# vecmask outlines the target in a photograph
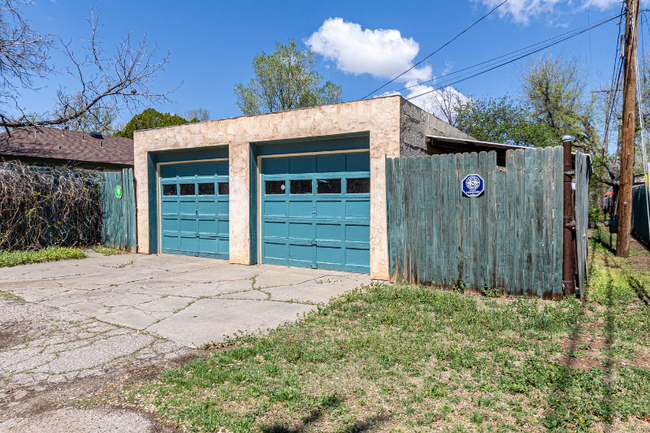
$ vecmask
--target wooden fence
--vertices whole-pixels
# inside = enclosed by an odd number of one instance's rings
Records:
[[[592,173],[592,167],[589,156],[577,150],[575,157],[575,193],[574,197],[575,209],[576,250],[577,286],[579,293],[584,293],[586,283],[588,276],[588,254],[589,202],[589,195],[590,177]]]
[[[389,240],[391,279],[450,287],[462,287],[478,291],[490,289],[511,295],[538,296],[546,299],[562,297],[563,155],[561,147],[543,149],[507,150],[505,167],[497,167],[496,152],[440,155],[414,158],[387,159],[386,163]],[[469,174],[479,174],[484,180],[485,189],[482,195],[470,199],[461,192],[461,181]]]
[[[632,209],[633,213],[632,218],[632,231],[637,237],[639,239],[647,245],[650,245],[650,226],[648,218],[648,203],[647,201],[648,197],[645,185],[642,185],[633,187],[633,194]]]
[[[112,247],[125,248],[134,251],[136,247],[136,222],[134,181],[132,169],[124,169],[120,172],[99,172],[102,179],[100,187],[103,221],[102,244]]]

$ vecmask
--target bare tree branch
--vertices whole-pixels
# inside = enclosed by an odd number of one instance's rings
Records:
[[[51,70],[47,64],[49,53],[53,43],[52,35],[42,35],[33,30],[30,26],[22,17],[18,10],[18,5],[28,5],[32,2],[25,2],[18,0],[0,0],[0,75],[2,79],[0,86],[0,100],[5,99],[17,93],[18,88],[34,89],[33,79],[41,78],[48,74]]]
[[[34,115],[25,115],[25,111],[17,102],[13,113],[0,107],[0,126],[6,129],[30,126],[47,126],[68,125],[84,116],[98,119],[99,113],[113,112],[123,108],[131,110],[150,104],[157,104],[169,101],[168,95],[180,86],[161,92],[152,90],[152,84],[157,74],[162,71],[169,60],[169,53],[158,59],[157,46],[149,47],[146,42],[146,37],[132,46],[131,35],[127,34],[116,46],[114,54],[105,57],[99,32],[100,26],[97,12],[94,8],[88,21],[91,29],[91,38],[80,41],[84,46],[83,55],[78,55],[72,48],[72,42],[65,43],[60,40],[61,48],[71,65],[66,72],[79,83],[76,89],[70,90],[60,86],[53,111]],[[11,18],[22,28],[21,33],[13,36],[14,40],[19,36],[22,46],[28,47],[26,53],[2,52],[0,59],[14,59],[19,66],[9,70],[6,77],[2,68],[3,79],[14,78],[18,79],[23,88],[29,88],[35,76],[43,77],[53,72],[46,64],[48,50],[51,45],[51,36],[36,37],[22,19],[15,6],[17,0],[2,0],[5,8],[1,9],[3,22]],[[17,100],[16,87],[10,87],[11,96]],[[1,33],[0,50],[4,43],[5,34]],[[20,60],[26,56],[32,59],[31,63]]]

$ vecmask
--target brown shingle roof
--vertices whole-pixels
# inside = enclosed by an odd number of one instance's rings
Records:
[[[133,140],[128,138],[105,136],[101,139],[93,138],[88,133],[45,127],[30,127],[11,131],[9,138],[6,132],[0,134],[0,156],[9,156],[52,159],[76,162],[88,162],[127,165],[133,165]]]

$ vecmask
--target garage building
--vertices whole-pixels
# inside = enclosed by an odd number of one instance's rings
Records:
[[[262,263],[368,273],[374,278],[389,280],[385,159],[436,153],[428,144],[427,135],[464,139],[471,138],[398,96],[281,112],[212,121],[134,132],[134,172],[136,180],[138,251],[142,253],[170,253],[226,259],[232,263],[251,264]]]

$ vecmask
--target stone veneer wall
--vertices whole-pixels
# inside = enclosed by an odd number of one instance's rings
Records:
[[[427,150],[426,135],[435,135],[467,139],[473,138],[411,103],[405,99],[401,99],[400,146],[400,157],[406,157],[427,156]]]

